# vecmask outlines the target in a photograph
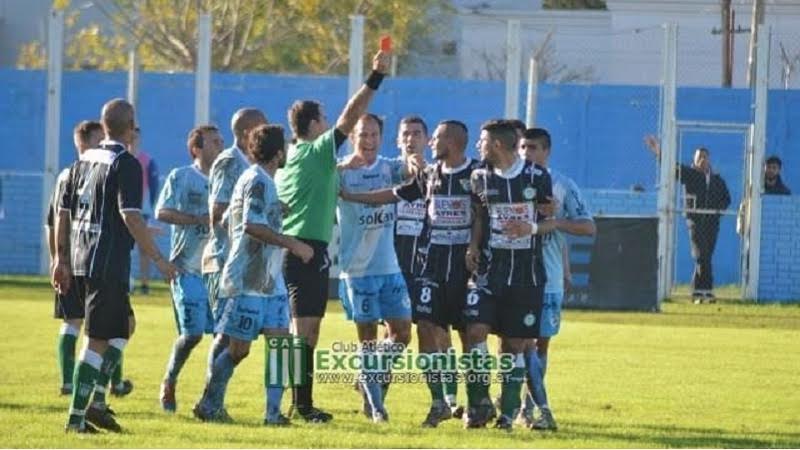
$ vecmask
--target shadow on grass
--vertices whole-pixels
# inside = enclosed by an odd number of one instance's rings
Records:
[[[65,417],[69,409],[66,405],[62,406],[58,406],[46,404],[25,404],[4,402],[0,402],[0,410],[9,410],[13,412],[47,413],[64,413]]]
[[[592,423],[576,422],[564,422],[558,434],[542,434],[548,438],[567,441],[578,438],[585,439],[590,441],[600,438],[625,441],[646,447],[651,446],[710,448],[714,447],[735,448],[767,448],[771,447],[794,448],[800,445],[800,433],[744,431],[738,433],[728,430],[713,428],[700,428],[665,425],[618,425],[630,427],[630,432],[608,430],[617,427]]]

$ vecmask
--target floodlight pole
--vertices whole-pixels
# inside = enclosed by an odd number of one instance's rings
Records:
[[[208,124],[210,119],[210,89],[211,67],[211,40],[212,36],[211,17],[210,13],[203,13],[198,18],[198,55],[195,82],[195,125],[201,125]]]
[[[507,119],[519,119],[520,78],[521,68],[521,55],[520,34],[521,24],[519,20],[509,20],[507,28],[506,67],[505,117]]]
[[[745,237],[747,241],[747,269],[744,281],[743,298],[753,300],[757,299],[760,276],[761,216],[762,210],[763,170],[766,142],[770,51],[771,35],[771,30],[768,26],[759,31],[759,37],[757,42],[754,103],[754,118],[748,177],[749,179],[747,197],[750,203],[749,207],[748,228]]]
[[[529,64],[529,71],[526,104],[526,127],[531,128],[535,126],[537,109],[538,93],[538,66],[536,56],[531,56]]]
[[[364,48],[364,15],[350,15],[351,30],[349,48],[349,67],[348,90],[348,98],[351,98],[358,90],[363,82]]]
[[[661,151],[659,166],[658,212],[658,259],[659,265],[657,294],[659,309],[662,301],[670,296],[673,278],[675,209],[673,204],[676,184],[675,175],[675,166],[677,161],[676,148],[677,141],[675,120],[676,116],[676,101],[677,25],[673,23],[665,24],[665,37],[662,86],[661,135],[660,145]]]
[[[60,147],[61,103],[64,38],[64,11],[51,9],[48,22],[48,38],[47,55],[48,59],[47,88],[44,165],[42,179],[41,216],[40,223],[45,224],[58,172]],[[49,243],[47,237],[47,233],[43,230],[40,248],[39,266],[41,274],[49,274],[50,264]]]

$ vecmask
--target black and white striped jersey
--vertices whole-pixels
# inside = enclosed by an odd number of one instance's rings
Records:
[[[421,198],[412,202],[402,200],[396,204],[396,215],[394,244],[397,257],[402,272],[413,275],[418,274],[417,259],[417,252],[422,241],[421,237],[425,221],[425,203]]]
[[[437,281],[466,280],[468,273],[465,266],[465,253],[470,241],[472,221],[470,176],[480,164],[475,160],[467,159],[460,167],[448,168],[441,162],[429,167],[421,174],[395,190],[397,196],[406,201],[425,200],[425,221],[421,237],[424,244],[419,246],[420,276]]]
[[[72,167],[59,204],[59,209],[71,211],[71,255],[73,275],[85,276],[105,282],[128,285],[130,271],[130,252],[135,242],[123,221],[121,213],[125,211],[140,211],[142,206],[142,171],[139,163],[134,156],[127,152],[123,144],[113,141],[102,141],[98,148],[86,150]]]
[[[544,285],[546,278],[542,255],[541,236],[537,234],[516,238],[508,237],[503,231],[506,225],[513,220],[528,222],[538,222],[543,219],[537,211],[537,204],[549,202],[548,197],[552,197],[552,184],[550,176],[545,168],[519,158],[510,168],[503,172],[489,165],[475,170],[472,175],[473,200],[483,209],[488,220],[484,222],[484,234],[483,251],[486,256],[488,286],[507,285]]]

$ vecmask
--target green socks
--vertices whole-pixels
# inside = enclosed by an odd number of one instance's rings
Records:
[[[482,342],[473,346],[468,357],[472,363],[472,368],[466,372],[466,380],[468,403],[469,407],[475,407],[485,403],[484,400],[489,400],[490,371],[486,369],[488,349],[486,342]]]
[[[508,372],[502,374],[501,407],[501,414],[512,419],[516,417],[521,404],[520,397],[521,387],[525,380],[525,362],[523,354],[515,354],[515,363],[512,369]]]
[[[116,386],[120,384],[122,380],[122,370],[124,358],[124,355],[120,357],[120,358],[118,363],[111,376],[111,385]]]
[[[92,400],[92,404],[101,408],[105,408],[105,402],[106,390],[108,386],[111,375],[114,371],[122,358],[122,352],[127,342],[124,338],[109,339],[109,346],[103,355],[102,360],[102,365],[100,369],[100,373],[96,381],[94,396]]]
[[[72,387],[75,364],[75,351],[79,330],[67,323],[63,323],[59,335],[57,348],[59,365],[62,377],[62,386],[67,387]]]
[[[74,386],[69,416],[69,425],[83,426],[85,412],[99,375],[103,359],[97,352],[87,349],[82,354],[81,359],[74,372],[73,382]]]

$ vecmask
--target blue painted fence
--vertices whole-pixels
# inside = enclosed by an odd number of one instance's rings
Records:
[[[553,166],[574,178],[584,189],[629,190],[636,184],[652,194],[656,181],[656,163],[641,143],[644,135],[659,132],[659,88],[654,86],[544,85],[539,89],[538,124],[549,129],[554,138]],[[46,74],[40,71],[0,70],[0,141],[4,146],[0,159],[0,261],[0,273],[37,271],[39,239],[31,230],[39,230],[39,190],[36,176],[19,177],[13,173],[43,170]],[[404,114],[420,114],[431,124],[447,118],[458,118],[469,126],[472,142],[476,142],[480,122],[503,115],[504,83],[496,82],[428,79],[387,79],[370,109],[386,119],[383,154],[396,155],[394,130]],[[333,121],[346,101],[346,78],[340,77],[292,76],[217,73],[212,76],[211,120],[222,128],[227,144],[233,140],[228,126],[231,114],[241,106],[254,106],[264,110],[270,121],[287,125],[286,110],[295,99],[310,98],[323,101],[329,119]],[[194,75],[143,73],[141,78],[138,120],[142,129],[142,147],[156,159],[164,177],[170,168],[188,163],[185,141],[194,117]],[[80,120],[97,117],[102,104],[110,98],[124,96],[127,77],[125,73],[66,72],[63,83],[60,165],[64,167],[73,160],[72,127]],[[768,152],[780,155],[784,162],[784,178],[791,187],[800,188],[800,137],[795,124],[800,123],[800,91],[771,91],[769,107]],[[678,90],[678,115],[681,120],[750,121],[752,100],[750,90],[683,88]],[[743,136],[703,133],[688,133],[681,139],[683,161],[689,162],[693,147],[701,144],[711,149],[714,166],[728,182],[735,208],[741,196],[742,182]],[[715,278],[718,283],[738,283],[738,240],[731,223],[723,223],[715,259]],[[679,226],[678,282],[688,282],[691,267],[684,226]],[[619,204],[613,213],[655,214],[655,205]]]

